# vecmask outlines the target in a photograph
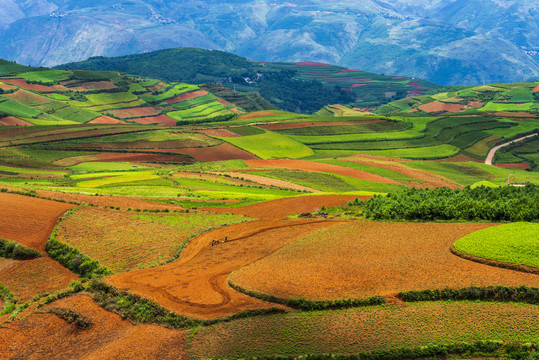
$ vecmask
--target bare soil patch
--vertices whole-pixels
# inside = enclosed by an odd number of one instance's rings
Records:
[[[88,295],[78,295],[65,298],[39,309],[40,313],[33,313],[21,320],[11,323],[8,327],[0,328],[0,357],[5,359],[9,358],[28,359],[83,359],[87,360],[110,359],[186,359],[186,332],[178,330],[173,330],[154,325],[134,325],[127,320],[123,320],[116,314],[103,310]],[[93,324],[91,328],[86,330],[78,329],[74,324],[70,324],[55,315],[45,312],[51,308],[70,309],[90,319]]]
[[[332,173],[351,177],[359,179],[391,184],[401,184],[393,180],[374,174],[365,171],[348,168],[342,166],[319,163],[302,160],[247,160],[246,163],[249,167],[262,168],[282,168],[316,172]]]
[[[0,218],[0,237],[20,243],[25,246],[43,252],[47,239],[59,218],[64,212],[73,207],[72,205],[25,196],[7,193],[0,193],[0,212],[2,215]]]
[[[426,112],[461,112],[465,107],[465,105],[460,104],[456,104],[444,103],[437,101],[435,101],[430,103],[419,106],[419,109]]]
[[[466,260],[452,254],[450,248],[455,241],[469,233],[494,225],[490,224],[404,223],[389,223],[361,221],[348,223],[314,233],[270,256],[235,272],[230,279],[244,288],[286,298],[303,297],[314,299],[362,298],[376,295],[393,296],[402,291],[496,285],[513,286],[539,286],[539,276],[489,266]]]
[[[11,116],[6,116],[8,117],[4,117],[0,118],[0,125],[7,126],[33,126],[35,125],[27,121]]]
[[[471,162],[482,163],[483,161],[463,153],[460,153],[456,155],[448,158],[433,160],[431,161],[440,162]]]
[[[198,130],[201,132],[209,136],[218,137],[239,137],[241,136],[227,129],[222,128],[218,128],[216,129],[210,129]]]
[[[197,161],[218,161],[239,159],[240,160],[246,160],[257,159],[256,156],[248,152],[238,148],[228,143],[224,143],[215,146],[205,147],[174,149],[157,149],[153,152],[158,152],[177,153],[192,156]]]
[[[88,122],[88,124],[124,124],[126,123],[122,121],[114,118],[103,115],[102,115]]]
[[[312,127],[331,126],[349,125],[358,124],[371,124],[376,123],[385,122],[385,120],[367,120],[363,121],[359,120],[360,121],[343,121],[321,122],[308,122],[288,123],[266,124],[258,125],[258,127],[269,130],[293,129],[298,128]]]
[[[233,225],[200,235],[191,241],[184,250],[179,260],[169,264],[155,268],[135,271],[110,276],[105,279],[108,283],[150,299],[177,313],[197,318],[211,319],[228,315],[244,310],[268,308],[276,305],[252,298],[235,291],[228,286],[227,280],[231,272],[268,255],[287,244],[313,231],[336,225],[331,221],[292,221],[267,220]],[[212,240],[225,240],[226,236],[229,241],[212,246]]]
[[[277,187],[309,192],[318,193],[323,192],[318,190],[303,186],[290,182],[266,177],[252,174],[251,173],[231,172],[225,172],[224,174],[234,177],[242,178],[262,185],[271,186],[275,186]]]
[[[539,85],[535,87],[532,91],[532,93],[534,93],[539,92]]]
[[[22,79],[2,79],[2,82],[17,86],[18,87],[29,90],[41,92],[46,92],[65,91],[69,91],[70,89],[62,85],[56,85],[50,86],[35,84],[30,84],[26,83],[26,80]]]
[[[192,99],[197,97],[204,96],[208,94],[208,92],[204,90],[198,90],[196,91],[190,92],[174,98],[166,100],[167,103],[175,103]]]
[[[525,162],[526,163],[512,163],[500,164],[496,164],[496,166],[501,168],[516,169],[521,169],[525,170],[530,168],[530,167],[529,163]]]

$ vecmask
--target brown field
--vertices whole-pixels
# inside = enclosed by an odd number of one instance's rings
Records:
[[[191,92],[190,92],[174,98],[166,100],[167,103],[175,103],[192,99],[197,97],[204,96],[208,94],[208,92],[204,90],[199,90]]]
[[[523,163],[516,163],[498,164],[497,162],[496,166],[501,168],[516,169],[521,169],[525,170],[530,168],[530,167],[529,163],[525,162]]]
[[[8,117],[4,117],[0,118],[0,125],[5,126],[34,126],[33,124],[27,121],[11,116],[6,116]]]
[[[534,93],[539,92],[539,85],[535,87],[532,91],[532,93]]]
[[[89,208],[79,210],[69,215],[60,223],[57,235],[58,240],[79,249],[82,253],[99,262],[114,272],[125,272],[155,266],[163,263],[173,257],[182,243],[189,237],[200,233],[210,227],[218,227],[224,224],[238,222],[246,219],[237,216],[210,214],[168,214],[150,215],[146,214]]]
[[[385,122],[385,120],[367,120],[363,121],[359,120],[360,121],[342,121],[320,122],[308,122],[288,123],[264,124],[258,125],[258,127],[269,130],[293,129],[298,128],[310,127],[329,126],[351,125],[356,124],[369,124],[376,123]]]
[[[491,112],[493,113],[488,113],[488,115],[501,116],[513,118],[522,118],[535,119],[535,115],[532,114],[528,112]]]
[[[451,254],[450,248],[456,240],[472,232],[492,226],[492,224],[404,223],[384,223],[359,220],[314,233],[253,264],[235,272],[231,277],[232,281],[245,288],[285,298],[303,297],[313,299],[361,298],[378,295],[391,297],[402,291],[496,285],[513,286],[527,285],[535,287],[539,286],[539,276],[489,266],[466,260]]]
[[[216,137],[239,137],[241,136],[227,129],[221,128],[217,128],[215,129],[210,129],[198,130],[201,132],[209,136]]]
[[[20,89],[15,92],[10,94],[4,94],[3,97],[19,102],[26,105],[33,106],[43,104],[47,104],[53,102],[53,100],[47,97],[36,94],[25,90]]]
[[[483,161],[463,153],[460,153],[456,155],[448,158],[433,160],[431,161],[440,162],[471,162],[482,163]],[[435,175],[438,176],[440,175]]]
[[[235,291],[228,286],[227,280],[231,272],[270,254],[282,247],[313,231],[336,225],[331,221],[294,221],[263,220],[253,222],[233,225],[202,234],[191,241],[186,247],[178,261],[159,267],[117,274],[104,278],[109,284],[124,289],[155,301],[166,308],[180,314],[196,318],[211,319],[233,314],[243,310],[268,308],[276,305],[258,300]],[[211,246],[212,240],[224,240],[227,235],[229,242]]]
[[[35,295],[66,288],[73,280],[77,280],[79,277],[49,257],[45,256],[46,257],[33,260],[23,261],[11,261],[5,266],[0,268],[0,283],[6,286],[14,295],[20,304],[32,299]]]
[[[465,107],[465,105],[460,104],[456,104],[444,103],[437,101],[435,101],[430,103],[419,106],[419,109],[426,112],[461,112]]]
[[[177,153],[192,156],[197,161],[214,161],[233,160],[237,159],[244,160],[257,159],[256,156],[248,152],[238,148],[228,143],[222,143],[222,144],[214,146],[196,148],[168,149],[155,149],[154,152]]]
[[[140,124],[155,124],[172,126],[176,125],[177,121],[177,120],[171,118],[165,115],[159,115],[157,116],[153,116],[140,118],[136,118],[126,119],[130,122],[134,122]]]
[[[340,160],[353,162],[365,165],[389,169],[410,177],[415,178],[435,187],[441,187],[446,186],[454,189],[462,186],[445,177],[426,171],[416,169],[406,165],[405,163],[396,161],[391,161],[391,158],[388,158],[389,161],[370,156],[356,155],[355,156],[338,159]]]
[[[11,90],[16,89],[16,87],[3,83],[0,83],[0,89],[5,90]]]
[[[257,168],[282,168],[300,170],[314,172],[332,173],[351,177],[359,179],[391,184],[401,184],[396,181],[374,174],[365,171],[348,168],[342,166],[319,163],[302,160],[246,160],[246,164],[250,167]]]
[[[114,118],[102,115],[86,123],[91,124],[113,124],[111,125],[120,124],[124,124],[126,123],[122,121]]]
[[[33,91],[44,92],[67,91],[71,90],[63,85],[56,85],[50,86],[35,84],[27,84],[24,79],[2,79],[2,82],[6,83],[25,89]]]
[[[115,116],[123,119],[128,118],[133,118],[149,116],[157,115],[161,113],[160,109],[153,107],[133,107],[135,108],[116,109],[109,111]]]
[[[72,205],[19,195],[6,193],[0,193],[0,226],[0,237],[9,240],[15,241],[23,245],[43,252],[45,247],[45,243],[60,216],[66,211],[74,206]]]
[[[171,330],[157,325],[134,325],[127,320],[122,320],[119,315],[103,310],[88,295],[78,295],[65,298],[39,309],[40,313],[34,313],[19,321],[15,321],[8,326],[0,328],[0,358],[7,359],[82,359],[86,360],[109,359],[185,359],[186,333],[178,330]],[[70,309],[90,319],[93,325],[89,330],[82,330],[55,315],[45,312],[51,308]]]
[[[163,88],[166,84],[167,83],[161,82],[160,82],[154,86],[149,88],[149,90],[154,91],[158,91]]]

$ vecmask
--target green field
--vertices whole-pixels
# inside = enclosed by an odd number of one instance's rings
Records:
[[[466,236],[458,240],[453,246],[458,250],[466,254],[510,264],[522,265],[539,268],[539,223],[525,223],[517,222],[484,229]]]
[[[72,74],[71,72],[62,70],[40,70],[42,71],[23,72],[16,76],[24,79],[28,81],[32,81],[45,84],[52,84],[56,83],[60,81],[67,80],[71,78]]]
[[[278,158],[290,158],[295,159],[313,155],[314,153],[310,148],[293,139],[290,137],[273,132],[265,131],[264,134],[246,136],[240,137],[222,138],[220,139],[230,143],[263,159]],[[271,146],[266,145],[271,144]]]

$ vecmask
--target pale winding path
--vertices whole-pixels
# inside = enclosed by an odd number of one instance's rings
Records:
[[[534,133],[511,141],[505,143],[494,147],[490,150],[485,160],[485,164],[490,165],[492,165],[492,162],[496,152],[501,148],[505,147],[515,142],[518,142],[528,138],[533,137],[539,135]]]

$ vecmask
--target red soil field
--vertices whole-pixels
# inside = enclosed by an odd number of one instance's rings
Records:
[[[314,62],[297,62],[294,64],[302,66],[307,66],[324,67],[331,67],[332,65],[322,63]]]
[[[59,218],[64,212],[73,207],[72,205],[61,203],[25,196],[7,193],[0,193],[0,228],[0,237],[8,240],[15,241],[23,245],[43,252],[45,248],[45,243]]]
[[[530,166],[529,163],[509,163],[505,164],[496,164],[497,167],[504,168],[518,169],[522,169],[524,170],[529,169]]]
[[[513,286],[525,285],[535,287],[539,286],[539,276],[490,266],[466,260],[452,254],[449,249],[455,241],[468,234],[494,225],[473,223],[394,223],[359,221],[341,225],[314,233],[274,254],[235,272],[231,277],[232,281],[245,288],[285,298],[303,297],[313,299],[362,298],[377,295],[393,297],[402,291],[496,285]]]
[[[353,162],[365,165],[383,168],[395,171],[402,174],[425,182],[435,187],[441,187],[446,186],[453,189],[457,188],[461,188],[461,186],[447,178],[430,172],[413,168],[402,163],[391,161],[378,160],[371,157],[371,158],[360,155],[338,159],[340,160]]]
[[[109,111],[115,116],[123,119],[126,118],[141,117],[154,115],[158,115],[161,111],[161,110],[154,107],[133,107],[135,108],[116,109]]]
[[[78,279],[79,277],[46,255],[44,258],[24,261],[9,261],[9,264],[0,270],[0,283],[4,285],[14,294],[15,298],[19,300],[20,304],[32,299],[33,296],[43,293],[66,288],[71,282]]]
[[[154,86],[155,87],[153,87],[148,88],[152,91],[158,91],[163,88],[166,84],[163,82],[159,82],[159,83]]]
[[[284,188],[297,190],[302,191],[306,191],[316,193],[321,193],[322,191],[303,186],[293,183],[281,180],[269,178],[267,177],[255,175],[249,173],[233,172],[224,172],[223,174],[229,175],[233,177],[243,178],[254,182],[263,185],[270,186],[274,186]]]
[[[218,213],[230,213],[238,215],[244,215],[255,218],[274,219],[278,220],[290,215],[294,214],[317,211],[323,206],[330,207],[344,204],[357,198],[362,200],[366,200],[370,197],[349,195],[313,195],[309,196],[303,196],[279,199],[237,208],[206,208],[206,210]]]
[[[464,153],[460,153],[456,155],[448,158],[433,160],[431,161],[440,162],[470,162],[483,163],[483,161],[481,160],[465,154]]]
[[[532,93],[534,93],[539,92],[539,85],[535,87],[532,91]]]
[[[221,128],[217,128],[215,129],[209,129],[199,130],[199,132],[203,133],[209,136],[216,137],[239,137],[241,136],[227,129]]]
[[[4,94],[3,96],[12,100],[24,103],[24,104],[28,104],[32,106],[41,104],[45,104],[53,102],[53,100],[47,97],[43,96],[24,90],[19,89],[15,92],[10,94]]]
[[[385,120],[367,120],[363,121],[359,120],[357,121],[343,121],[321,122],[309,122],[287,123],[266,124],[256,125],[258,127],[269,130],[291,129],[309,127],[332,126],[346,125],[361,124],[369,124],[376,123],[385,122]]]
[[[5,90],[12,90],[16,88],[16,87],[3,83],[0,83],[0,89]]]
[[[125,119],[130,122],[134,122],[140,124],[156,124],[172,126],[177,124],[177,120],[171,118],[165,115],[157,115],[159,116],[147,117],[139,118]]]
[[[111,117],[106,116],[102,115],[104,116],[100,116],[86,123],[91,124],[113,124],[111,125],[120,124],[124,124],[126,123],[122,121]]]
[[[11,116],[6,116],[8,117],[4,117],[0,118],[0,125],[7,126],[33,126],[35,125],[31,123],[21,119]]]
[[[104,310],[100,307],[87,295],[77,295],[58,300],[37,310],[41,313],[34,313],[5,327],[0,328],[0,358],[41,360],[42,359],[83,359],[87,360],[108,359],[186,359],[186,335],[184,331],[167,329],[163,327],[154,325],[134,325],[127,320],[122,320],[118,315]],[[86,330],[78,329],[74,324],[70,324],[55,315],[46,312],[51,308],[70,309],[88,318],[93,324],[91,328]]]
[[[214,161],[233,160],[238,159],[243,160],[258,159],[255,155],[238,148],[228,143],[224,143],[214,146],[195,148],[169,149],[155,149],[154,152],[178,153],[179,154],[190,155],[197,161]]]
[[[485,105],[484,104],[483,102],[475,101],[471,101],[467,103],[468,107],[471,107],[480,108]]]
[[[258,111],[249,113],[238,117],[238,120],[253,119],[253,118],[264,117],[269,116],[280,115],[281,113],[275,111],[267,110],[265,111]]]
[[[203,96],[208,94],[208,92],[204,90],[198,90],[196,91],[195,91],[183,94],[180,96],[170,99],[166,100],[167,103],[175,103],[183,101],[192,99],[198,97]]]
[[[351,177],[359,179],[391,184],[401,184],[393,180],[361,170],[352,169],[341,166],[318,163],[302,160],[247,160],[246,162],[249,167],[260,168],[279,168],[292,169],[315,172],[327,172]]]
[[[464,105],[460,104],[454,104],[444,103],[437,101],[419,106],[419,109],[424,111],[427,112],[461,112],[465,107]]]
[[[364,83],[360,84],[353,84],[352,87],[353,88],[365,86],[368,84],[362,84]]]
[[[258,221],[233,225],[203,234],[192,240],[186,247],[178,261],[163,266],[113,275],[104,279],[109,283],[121,289],[125,289],[152,300],[177,313],[192,317],[209,319],[229,315],[243,310],[268,308],[276,305],[255,299],[232,290],[226,282],[231,272],[268,255],[287,244],[313,231],[336,225],[331,221],[280,221],[272,220],[270,221]],[[212,240],[224,240],[226,235],[229,241],[215,246],[211,245]]]
[[[58,85],[48,86],[36,84],[27,84],[24,79],[2,79],[2,82],[17,86],[18,87],[29,90],[43,92],[66,91],[71,90],[62,85]]]
[[[232,105],[232,103],[223,99],[219,98],[217,101],[221,104],[226,105]],[[235,112],[239,111],[238,110],[237,108],[233,108],[237,110]]]

